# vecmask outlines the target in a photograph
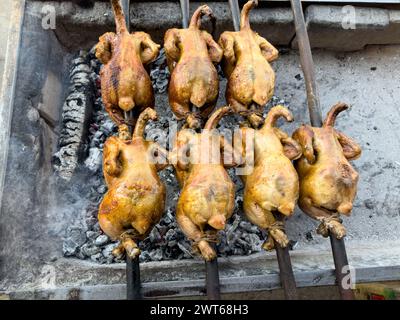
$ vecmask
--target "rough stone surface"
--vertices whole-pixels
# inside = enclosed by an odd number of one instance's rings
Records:
[[[55,31],[61,42],[70,49],[77,49],[93,45],[97,38],[106,32],[115,29],[112,11],[109,2],[102,2],[96,1],[92,8],[83,8],[71,2],[56,3],[52,2],[56,9],[57,17],[57,27]],[[181,27],[181,13],[179,2],[167,1],[169,2],[132,2],[130,7],[131,25],[132,30],[141,30],[149,33],[155,42],[162,44],[165,31],[170,28]],[[260,7],[253,11],[251,15],[251,21],[253,29],[269,39],[273,43],[279,45],[288,45],[294,35],[294,28],[292,24],[292,13],[290,8],[263,8],[260,1]],[[215,36],[218,37],[224,30],[233,30],[233,26],[228,2],[207,2],[217,18]],[[38,4],[33,2],[28,4],[30,8],[40,14],[42,3]],[[200,3],[192,3],[190,7],[190,14],[192,14]],[[157,17],[157,28],[154,28],[154,17]],[[209,28],[209,24],[205,23],[205,27]],[[85,34],[81,33],[84,28]]]
[[[345,6],[309,5],[305,11],[306,23],[308,27],[308,31],[310,42],[312,48],[327,48],[342,51],[352,51],[359,50],[370,44],[398,44],[400,41],[400,10],[395,10],[376,8]],[[293,48],[297,48],[296,37],[292,43]],[[349,22],[354,21],[354,26],[350,26]]]

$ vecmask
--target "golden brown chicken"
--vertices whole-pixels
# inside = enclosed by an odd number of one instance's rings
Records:
[[[338,214],[350,215],[357,188],[358,174],[347,160],[357,159],[361,153],[361,148],[357,143],[333,127],[337,115],[349,107],[343,103],[338,103],[330,110],[321,128],[304,125],[294,132],[293,137],[302,146],[303,156],[296,163],[296,168],[300,178],[300,191],[299,206],[307,214],[321,222],[318,232],[326,237],[331,232],[339,239],[346,235],[346,231],[341,222]]]
[[[111,238],[121,240],[121,245],[115,250],[114,255],[121,255],[125,250],[132,259],[140,253],[135,240],[144,238],[151,230],[154,225],[159,222],[164,212],[165,194],[165,187],[156,172],[167,166],[167,151],[154,142],[145,141],[143,135],[146,122],[150,119],[154,120],[157,116],[154,109],[148,108],[139,115],[132,137],[126,124],[119,126],[119,137],[109,137],[104,146],[103,169],[108,189],[99,207],[98,220],[103,231]]]
[[[200,29],[201,21],[201,16],[206,15],[213,18],[212,10],[206,5],[202,5],[194,12],[188,29],[170,29],[165,33],[164,46],[168,64],[171,75],[169,85],[169,102],[173,112],[179,120],[184,119],[186,120],[190,128],[200,128],[201,124],[201,120],[207,118],[214,108],[218,97],[219,87],[218,73],[213,63],[219,63],[222,57],[222,50],[209,33]]]
[[[124,112],[132,111],[131,125],[133,125],[141,111],[148,107],[154,107],[154,94],[151,80],[144,66],[154,60],[158,56],[160,46],[154,43],[148,34],[143,32],[135,32],[131,34],[128,32],[119,0],[111,0],[115,18],[117,33],[109,32],[103,35],[99,38],[99,42],[96,46],[96,56],[104,65],[100,73],[101,81],[102,99],[106,109],[113,121],[119,125],[125,123]]]
[[[231,146],[224,138],[213,130],[222,116],[230,112],[230,107],[224,107],[215,111],[208,120],[202,133],[196,133],[190,129],[184,129],[179,132],[171,156],[171,161],[175,167],[178,180],[182,188],[181,194],[177,204],[176,217],[179,224],[186,236],[194,242],[194,247],[199,250],[205,260],[210,261],[216,257],[216,253],[209,243],[216,240],[217,231],[224,229],[226,221],[232,215],[234,207],[235,186],[231,180],[225,168],[235,166],[238,155],[233,154]],[[221,151],[225,154],[221,158]]]
[[[251,30],[249,22],[249,11],[258,4],[258,1],[254,0],[246,3],[241,11],[240,31],[236,32],[225,32],[220,36],[219,43],[223,50],[224,55],[223,60],[223,68],[228,81],[226,92],[226,99],[236,112],[246,117],[250,123],[254,128],[258,128],[263,122],[262,113],[263,108],[273,95],[275,82],[275,74],[269,63],[278,57],[278,50],[265,39],[260,36],[255,32]]]
[[[291,138],[284,132],[273,126],[279,117],[283,117],[288,121],[293,121],[293,117],[289,110],[282,106],[276,106],[271,109],[267,116],[263,126],[258,130],[245,127],[241,128],[242,138],[242,151],[246,148],[253,147],[246,144],[254,143],[254,147],[249,150],[254,150],[254,168],[252,172],[247,175],[240,175],[245,185],[244,191],[243,206],[245,214],[250,221],[263,229],[268,231],[270,236],[263,246],[266,250],[270,250],[274,248],[274,239],[282,248],[286,247],[288,243],[288,239],[283,230],[283,223],[276,219],[275,214],[282,214],[286,216],[292,215],[299,195],[299,183],[298,176],[291,160],[298,159],[301,155],[301,148],[299,144]]]

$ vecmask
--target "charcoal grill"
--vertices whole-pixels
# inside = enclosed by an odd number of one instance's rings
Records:
[[[57,148],[61,110],[68,91],[69,66],[74,53],[79,49],[89,50],[101,34],[113,29],[113,18],[108,2],[95,2],[94,7],[84,8],[72,2],[42,1],[15,1],[5,71],[0,100],[0,121],[2,129],[0,139],[1,212],[0,217],[0,289],[12,298],[71,299],[126,298],[125,264],[100,265],[93,262],[63,257],[61,248],[64,231],[77,217],[65,208],[79,191],[79,184],[73,180],[68,188],[60,190],[50,161]],[[382,23],[379,29],[361,25],[372,36],[364,38],[365,44],[374,45],[357,52],[345,52],[330,42],[327,46],[333,50],[314,50],[314,58],[323,107],[331,105],[340,99],[353,104],[353,109],[339,120],[339,127],[361,142],[365,154],[355,164],[361,174],[359,191],[352,217],[344,220],[349,234],[345,241],[349,260],[356,272],[355,283],[398,280],[400,276],[400,205],[398,177],[400,172],[400,164],[398,160],[400,121],[395,102],[399,100],[399,81],[390,76],[391,72],[400,68],[399,52],[400,8],[392,6],[376,9],[388,16],[387,24]],[[273,65],[277,73],[276,94],[287,99],[296,119],[295,124],[285,124],[284,128],[290,132],[299,124],[308,121],[304,84],[296,79],[301,72],[294,38],[293,17],[288,3],[271,7],[262,7],[255,11],[252,23],[255,30],[275,44],[282,46],[280,59]],[[312,233],[317,224],[298,210],[286,224],[289,237],[298,241],[298,247],[290,253],[297,286],[302,287],[334,285],[335,278],[329,244]],[[179,260],[142,263],[141,270],[144,297],[172,297],[205,296],[204,263],[200,260]],[[235,256],[219,259],[219,266],[222,296],[229,294],[245,297],[252,293],[281,288],[275,253],[261,253],[245,256]],[[164,3],[131,3],[131,26],[149,32],[156,42],[161,43],[165,31],[169,28],[181,25],[179,1]],[[216,36],[223,30],[233,29],[228,2],[210,2],[217,19]],[[56,9],[57,30],[44,30],[41,24],[43,4],[53,5]],[[314,22],[309,28],[321,27],[325,33],[342,31],[334,25],[317,26]],[[321,47],[328,42],[318,40],[315,33],[309,32],[312,46]],[[157,94],[157,108],[168,106],[166,94]],[[219,105],[223,104],[224,81],[222,81]],[[85,204],[78,201],[72,205],[77,208]],[[318,7],[311,5],[304,12],[309,12]]]

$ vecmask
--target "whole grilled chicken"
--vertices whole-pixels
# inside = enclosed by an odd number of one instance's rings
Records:
[[[218,97],[219,87],[218,73],[213,63],[219,63],[222,57],[222,50],[209,33],[203,30],[200,30],[201,18],[204,14],[214,19],[211,9],[206,5],[202,5],[194,13],[187,29],[170,29],[165,33],[164,46],[168,64],[171,75],[169,85],[169,102],[173,112],[179,120],[185,119],[190,128],[200,128],[202,119],[207,118],[214,108]]]
[[[349,108],[345,103],[338,103],[331,108],[321,128],[304,125],[294,132],[293,137],[302,146],[303,156],[296,163],[296,168],[300,178],[300,191],[299,206],[308,215],[322,222],[317,232],[326,237],[331,232],[339,239],[345,236],[346,231],[341,222],[338,214],[350,215],[356,193],[358,178],[358,174],[347,160],[357,159],[361,153],[361,148],[356,142],[334,128],[335,119],[340,112]]]
[[[103,168],[104,175],[108,189],[99,207],[98,220],[103,231],[112,239],[121,239],[121,245],[112,252],[119,257],[125,251],[132,258],[140,254],[135,240],[144,238],[151,230],[154,225],[159,222],[164,212],[165,194],[165,187],[158,176],[157,171],[161,170],[167,166],[167,151],[154,142],[145,141],[143,135],[146,122],[150,119],[155,120],[157,116],[154,109],[148,108],[140,114],[131,138],[128,127],[124,124],[119,126],[119,137],[109,137],[104,145]]]
[[[286,247],[288,243],[288,239],[283,230],[283,223],[276,219],[275,214],[281,214],[285,216],[289,216],[293,213],[299,194],[299,182],[297,173],[291,161],[297,159],[301,156],[301,148],[299,144],[282,131],[274,126],[275,122],[279,117],[283,117],[288,121],[293,121],[293,117],[289,110],[282,106],[276,106],[271,109],[267,116],[263,126],[257,130],[245,127],[241,128],[242,134],[242,148],[249,148],[248,144],[251,140],[254,144],[254,169],[250,174],[241,176],[245,186],[244,190],[243,207],[245,213],[247,217],[251,222],[268,231],[270,236],[263,246],[266,250],[270,250],[274,248],[274,239],[282,248]]]
[[[96,46],[96,56],[104,66],[100,73],[101,82],[102,98],[106,110],[109,114],[113,121],[119,125],[125,123],[124,112],[128,112],[132,110],[133,116],[130,124],[133,125],[141,111],[148,107],[154,107],[154,94],[151,80],[144,66],[154,60],[158,56],[160,46],[154,43],[148,34],[143,32],[139,32],[129,33],[124,19],[124,15],[119,0],[111,0],[115,18],[117,33],[109,32],[103,35],[99,38],[99,42]]]
[[[199,250],[205,260],[210,261],[216,257],[216,253],[209,243],[215,241],[218,230],[224,229],[226,220],[230,218],[233,212],[234,206],[235,185],[231,180],[225,168],[235,166],[238,155],[233,153],[231,146],[222,136],[213,131],[221,117],[230,112],[230,107],[224,107],[215,111],[210,117],[206,124],[202,133],[197,133],[190,129],[184,129],[179,132],[171,156],[171,161],[175,167],[178,180],[182,188],[181,194],[177,204],[176,215],[177,221],[187,237],[194,241],[194,247]],[[225,155],[221,157],[222,150]]]
[[[246,117],[250,123],[254,128],[258,128],[262,123],[262,110],[264,106],[271,98],[274,92],[275,78],[275,74],[269,63],[278,57],[278,50],[265,39],[260,36],[255,32],[251,30],[249,22],[249,11],[258,4],[258,1],[253,0],[247,2],[243,7],[241,14],[240,27],[240,31],[236,32],[225,32],[220,36],[219,43],[223,50],[223,68],[228,81],[226,92],[226,100],[236,112]]]

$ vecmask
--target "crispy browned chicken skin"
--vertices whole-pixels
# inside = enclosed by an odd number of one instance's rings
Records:
[[[101,81],[102,99],[106,109],[113,121],[119,125],[125,123],[124,113],[133,110],[133,117],[130,124],[133,125],[141,111],[148,107],[154,107],[154,94],[151,80],[144,66],[154,60],[158,56],[160,46],[154,43],[148,34],[143,32],[135,32],[131,34],[128,32],[119,0],[111,0],[115,18],[117,33],[109,32],[103,35],[99,38],[99,42],[96,46],[96,56],[104,65],[100,73]]]
[[[233,214],[235,187],[224,167],[230,167],[235,165],[235,155],[232,156],[232,148],[223,137],[212,130],[222,116],[230,112],[230,107],[224,107],[215,111],[208,120],[202,133],[197,133],[190,129],[184,129],[179,132],[171,156],[171,160],[174,164],[178,180],[182,188],[181,194],[177,204],[176,215],[177,220],[185,235],[194,242],[194,247],[198,249],[205,260],[209,261],[216,257],[216,253],[209,243],[216,240],[217,231],[224,229],[226,221]],[[221,156],[222,151],[228,156]]]
[[[294,132],[293,137],[302,147],[303,151],[303,156],[296,163],[296,168],[300,178],[300,191],[299,206],[306,213],[312,217],[322,222],[317,231],[326,237],[331,232],[339,239],[345,236],[346,232],[339,218],[339,214],[350,215],[353,206],[352,203],[356,195],[358,178],[358,174],[351,165],[348,160],[353,160],[358,158],[361,153],[361,149],[359,145],[351,139],[333,127],[337,114],[349,107],[343,103],[338,103],[331,108],[322,127],[320,128],[304,125]]]
[[[121,255],[125,250],[132,259],[140,253],[135,241],[137,239],[143,239],[151,230],[154,225],[159,222],[164,212],[165,194],[165,187],[156,172],[167,166],[167,151],[154,142],[144,141],[143,133],[146,122],[150,119],[154,120],[157,116],[155,109],[147,108],[139,117],[132,138],[127,126],[122,124],[119,128],[119,137],[109,137],[104,145],[103,168],[104,176],[109,190],[105,195],[99,207],[98,220],[103,231],[111,238],[121,240],[121,246],[116,249],[114,255]],[[162,158],[166,161],[157,161]]]
[[[236,112],[246,117],[252,126],[256,128],[262,124],[262,109],[266,103],[270,100],[274,92],[275,74],[269,63],[278,57],[278,50],[265,39],[260,36],[255,32],[251,30],[249,22],[249,11],[259,3],[253,0],[246,3],[241,11],[240,31],[236,32],[225,32],[220,36],[219,43],[222,48],[224,53],[223,60],[223,68],[228,81],[226,92],[226,99]]]
[[[274,248],[274,240],[282,247],[286,247],[288,243],[288,239],[283,230],[283,224],[276,220],[275,214],[282,214],[286,216],[292,215],[299,195],[299,182],[297,173],[291,161],[297,159],[301,156],[301,148],[299,144],[291,138],[284,132],[273,126],[279,117],[283,117],[288,121],[293,121],[293,116],[284,106],[276,106],[271,109],[267,116],[264,124],[258,131],[250,128],[241,128],[242,134],[242,151],[247,147],[246,143],[254,142],[254,169],[250,174],[241,176],[245,186],[244,190],[243,207],[245,214],[250,221],[263,229],[268,231],[270,236],[263,246],[265,249],[270,250]]]
[[[200,29],[202,15],[207,15],[213,18],[212,11],[207,5],[203,5],[195,11],[190,22],[189,28],[185,29],[170,29],[165,33],[164,46],[168,64],[171,75],[169,85],[169,102],[172,110],[178,119],[186,119],[190,128],[200,128],[201,122],[201,118],[207,118],[214,108],[218,97],[219,87],[218,73],[213,63],[219,63],[222,57],[222,50],[209,33]]]

